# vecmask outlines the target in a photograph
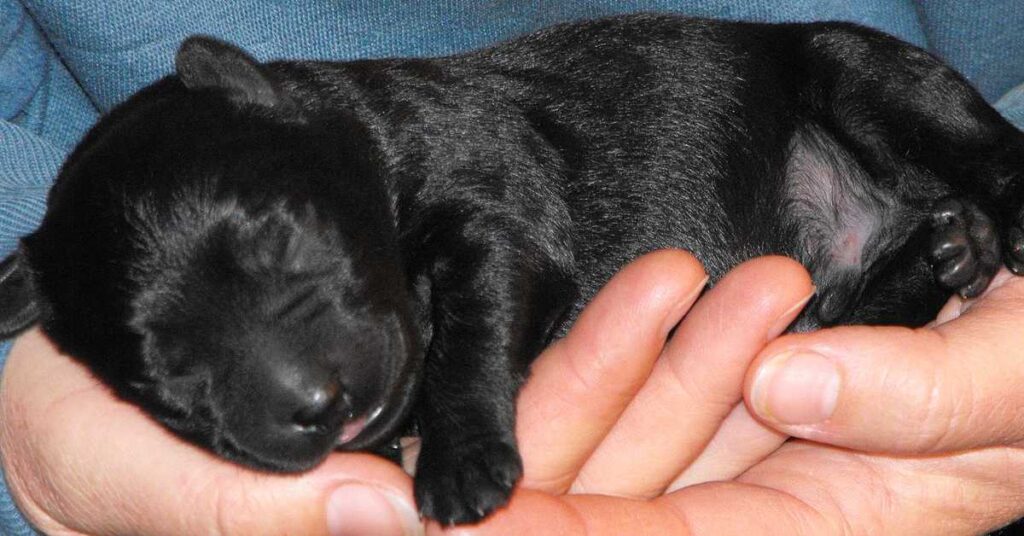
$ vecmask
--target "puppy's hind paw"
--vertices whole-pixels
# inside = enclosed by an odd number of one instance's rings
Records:
[[[503,441],[479,441],[444,449],[432,449],[426,442],[420,454],[414,485],[414,493],[421,514],[445,525],[472,523],[479,521],[496,509],[506,504],[516,483],[522,475],[522,463],[517,450],[513,444]]]
[[[993,220],[973,203],[964,199],[946,198],[936,203],[931,215],[932,232],[929,252],[935,278],[940,285],[955,291],[963,298],[976,297],[984,291],[1000,267],[1000,249],[999,238]]]
[[[1004,238],[1004,248],[1005,264],[1011,271],[1017,275],[1024,275],[1024,210],[1005,231]]]

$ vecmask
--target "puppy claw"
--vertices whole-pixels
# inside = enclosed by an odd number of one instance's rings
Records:
[[[952,223],[954,219],[963,211],[963,205],[958,199],[952,198],[946,198],[937,203],[933,210],[932,217],[933,225],[937,226],[942,225],[948,225]]]
[[[992,280],[993,276],[983,272],[979,272],[972,281],[961,287],[958,292],[961,298],[966,299],[974,298],[982,294]]]
[[[1016,225],[1011,226],[1006,233],[1005,263],[1012,272],[1018,275],[1024,275],[1024,230],[1022,230],[1024,223],[1019,220],[1024,220],[1024,214],[1021,214]]]

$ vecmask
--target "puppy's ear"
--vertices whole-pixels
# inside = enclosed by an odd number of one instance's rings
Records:
[[[206,36],[191,36],[182,43],[176,55],[175,62],[177,72],[184,85],[191,90],[204,89],[217,89],[225,91],[228,97],[237,104],[259,106],[273,109],[292,108],[292,103],[262,66],[242,50],[228,43]]]
[[[25,329],[35,323],[39,316],[39,305],[38,300],[29,269],[23,255],[19,252],[14,252],[0,263],[0,338],[8,338]]]

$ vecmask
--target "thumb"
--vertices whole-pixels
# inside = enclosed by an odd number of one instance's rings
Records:
[[[412,497],[410,479],[400,468],[380,458],[365,454],[335,454],[315,470],[299,477],[275,475],[244,475],[220,488],[211,488],[212,497],[217,499],[218,532],[222,534],[328,534],[332,536],[353,535],[402,535],[421,534],[423,530]]]
[[[334,454],[313,471],[299,475],[260,473],[226,462],[175,437],[131,405],[119,401],[79,364],[61,354],[35,329],[17,340],[6,365],[0,389],[0,443],[6,479],[18,504],[35,526],[47,534],[142,534],[165,535],[196,534],[409,534],[421,530],[411,495],[411,480],[396,465],[366,454]]]
[[[767,347],[749,369],[745,385],[745,401],[753,414],[789,435],[853,449],[903,454],[923,454],[998,445],[1012,445],[1024,441],[1024,350],[1024,279],[1002,274],[985,295],[956,318],[944,324],[923,328],[851,326],[783,337]]]

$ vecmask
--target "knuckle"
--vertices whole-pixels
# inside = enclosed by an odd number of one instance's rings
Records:
[[[915,442],[914,449],[923,452],[938,452],[954,447],[961,440],[962,433],[974,416],[977,406],[975,396],[976,391],[973,377],[968,370],[962,370],[947,354],[921,366],[925,369],[920,375],[919,395],[918,415],[912,417],[919,423],[916,434],[911,435]]]
[[[680,356],[670,356],[665,363],[669,383],[673,386],[676,396],[671,399],[666,399],[666,403],[686,402],[690,403],[691,411],[717,415],[724,409],[729,409],[736,404],[737,393],[720,389],[718,385],[707,382],[705,378],[688,370]]]
[[[236,485],[223,479],[211,479],[206,484],[197,489],[193,497],[196,504],[212,504],[214,508],[214,514],[209,524],[206,528],[206,533],[215,536],[226,536],[248,534],[252,534],[254,527],[249,526],[248,520],[259,519],[260,513],[250,493],[242,486]]]
[[[215,534],[219,536],[228,536],[248,534],[254,534],[256,527],[251,526],[252,521],[265,518],[267,512],[261,508],[253,493],[244,486],[230,485],[224,485],[217,488],[214,492],[215,496],[216,514]]]

